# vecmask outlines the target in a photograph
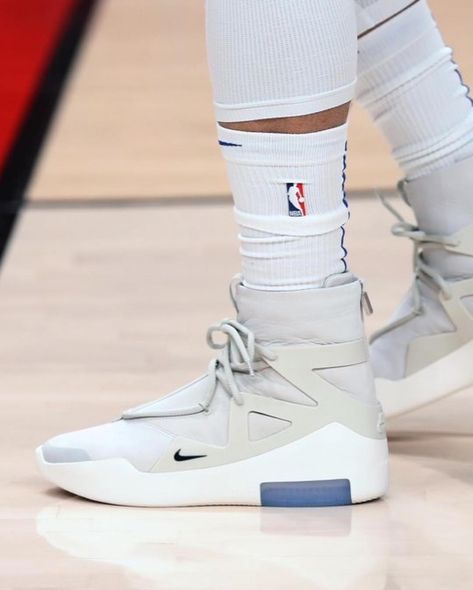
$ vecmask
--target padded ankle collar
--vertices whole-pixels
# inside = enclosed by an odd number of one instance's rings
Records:
[[[236,296],[238,311],[238,320],[254,333],[258,342],[269,345],[279,344],[328,343],[344,342],[364,337],[363,324],[360,306],[362,287],[360,281],[355,280],[347,284],[325,288],[294,291],[264,291],[251,289],[239,284],[236,290]]]

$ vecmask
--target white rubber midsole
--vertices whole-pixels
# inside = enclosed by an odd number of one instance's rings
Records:
[[[376,386],[377,396],[382,405],[386,417],[394,417],[431,403],[473,384],[473,341],[472,341],[432,364],[406,378],[395,381],[384,379],[376,379]]]
[[[333,423],[301,439],[263,454],[245,460],[209,468],[160,473],[141,473],[123,458],[67,463],[48,463],[44,459],[41,447],[37,448],[37,457],[40,470],[46,478],[62,488],[78,495],[94,500],[114,504],[138,506],[175,506],[231,504],[261,505],[260,484],[268,482],[296,482],[346,479],[350,481],[352,503],[371,500],[382,496],[386,492],[388,484],[388,453],[386,440],[364,437],[337,423]]]

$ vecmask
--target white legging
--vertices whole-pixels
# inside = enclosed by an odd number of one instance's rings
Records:
[[[357,35],[406,7],[413,0],[355,0],[266,0],[207,0],[207,36],[209,65],[214,92],[214,101],[217,121],[227,122],[304,115],[323,111],[349,102],[354,95],[357,72]]]

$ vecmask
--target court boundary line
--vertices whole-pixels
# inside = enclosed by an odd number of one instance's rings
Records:
[[[142,197],[110,197],[80,198],[76,197],[70,198],[37,198],[25,201],[25,206],[30,209],[46,210],[61,209],[81,209],[104,208],[116,209],[125,208],[183,207],[188,206],[231,206],[233,202],[231,194],[223,195],[197,195]],[[348,199],[376,199],[374,189],[358,190],[348,191]],[[394,187],[381,190],[384,196],[395,197],[398,193]]]

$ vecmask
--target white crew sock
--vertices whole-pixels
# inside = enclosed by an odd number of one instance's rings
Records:
[[[425,0],[420,1],[359,39],[359,79],[357,89],[358,98],[378,124],[391,145],[394,156],[409,180],[423,176],[473,155],[473,107],[457,66],[452,60],[452,52],[444,43]],[[393,14],[397,5],[391,0],[379,0],[375,3],[379,8],[393,6]]]
[[[244,285],[264,290],[291,290],[321,287],[328,276],[346,270],[343,226],[349,215],[344,193],[345,158],[347,129],[344,125],[337,128],[309,134],[285,134],[242,132],[218,127],[219,140],[228,168],[242,244]],[[207,29],[210,71],[213,83],[216,117],[219,122],[229,122],[300,116],[323,111],[348,103],[353,95],[356,76],[356,23],[355,6],[352,0],[292,0],[207,0]]]
[[[347,126],[337,128],[310,134],[283,134],[253,133],[229,130],[219,126],[218,131],[220,144],[226,161],[235,204],[236,219],[240,226],[240,234],[244,284],[252,288],[272,290],[284,290],[320,287],[328,276],[346,271],[343,224],[348,220],[348,207],[344,192],[344,176]]]

